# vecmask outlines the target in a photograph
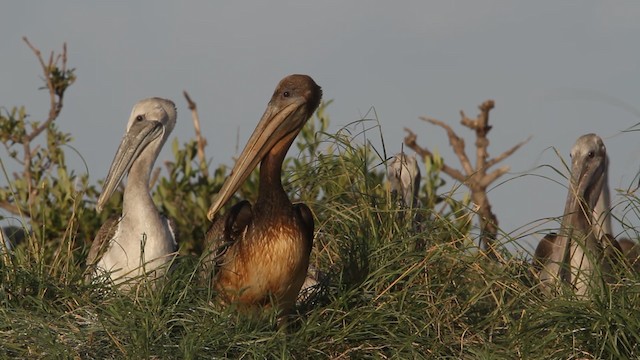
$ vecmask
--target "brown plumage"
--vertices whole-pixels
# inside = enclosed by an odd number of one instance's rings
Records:
[[[618,240],[618,242],[622,252],[625,256],[629,264],[636,272],[640,272],[640,245],[633,241],[627,238],[623,238]]]
[[[318,107],[322,96],[321,88],[307,75],[292,75],[283,79],[278,85],[261,119],[210,209],[208,216],[213,222],[205,237],[205,248],[208,252],[204,259],[203,273],[210,283],[221,295],[225,303],[234,303],[247,307],[276,305],[284,314],[291,310],[306,276],[313,239],[314,224],[311,211],[305,204],[292,204],[282,186],[281,179],[282,166],[286,153],[300,130]],[[260,162],[260,175],[258,199],[253,206],[246,200],[234,205],[225,216],[216,215],[219,209],[227,202],[246,179]]]
[[[549,233],[542,238],[538,244],[535,250],[532,263],[536,271],[539,272],[543,267],[548,260],[553,250],[553,248],[557,239],[557,233]]]

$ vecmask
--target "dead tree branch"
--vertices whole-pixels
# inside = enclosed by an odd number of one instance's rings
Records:
[[[208,170],[205,153],[204,149],[206,145],[206,139],[201,136],[200,122],[196,104],[190,97],[186,90],[182,92],[188,104],[188,106],[191,111],[193,121],[195,130],[198,147],[197,148],[197,155],[199,159],[200,164],[200,168],[204,176],[208,178]]]
[[[456,154],[460,160],[462,166],[467,176],[473,176],[474,170],[465,152],[465,144],[464,139],[460,138],[452,129],[450,126],[441,121],[424,117],[419,118],[445,129],[448,135],[450,144]]]
[[[457,135],[450,126],[443,122],[432,118],[420,117],[425,121],[445,129],[454,152],[458,158],[463,171],[452,168],[443,162],[442,171],[469,188],[471,192],[471,198],[477,207],[477,214],[480,220],[481,238],[482,247],[494,258],[500,258],[494,246],[498,231],[498,221],[491,209],[487,194],[487,188],[497,179],[509,171],[509,166],[503,166],[489,173],[488,172],[491,167],[499,163],[511,155],[530,140],[530,137],[504,152],[494,159],[489,159],[488,147],[490,143],[487,135],[492,128],[489,124],[489,114],[495,105],[493,100],[487,100],[479,106],[480,114],[475,118],[468,118],[463,111],[460,112],[462,125],[474,131],[476,136],[476,163],[474,167],[466,153],[464,140]],[[417,135],[410,130],[405,128],[408,134],[405,138],[405,144],[416,152],[425,160],[434,156],[428,149],[417,144]]]
[[[417,144],[417,135],[407,128],[404,129],[409,133],[405,138],[404,143],[410,148],[416,152],[424,160],[428,158],[432,158],[433,156],[432,152],[426,148],[424,148]],[[450,176],[461,183],[465,182],[467,177],[461,172],[458,170],[450,167],[445,163],[443,161],[442,168],[442,172]]]

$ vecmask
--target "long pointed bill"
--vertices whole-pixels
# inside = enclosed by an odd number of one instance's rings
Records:
[[[279,108],[270,102],[266,110],[238,159],[228,178],[226,180],[210,208],[207,215],[210,221],[215,215],[220,209],[233,195],[244,182],[266,154],[274,147],[277,142],[287,135],[300,130],[301,124],[307,120],[307,115],[304,110],[305,100],[301,98],[298,100],[294,101],[283,108]]]
[[[565,213],[573,214],[579,212],[592,211],[602,191],[604,174],[606,162],[596,162],[594,159],[576,159],[572,162],[571,183],[570,195],[568,196]],[[589,207],[588,210],[580,206],[581,203]]]
[[[164,127],[160,122],[156,121],[146,122],[134,123],[124,136],[114,158],[107,176],[104,183],[102,192],[99,197],[96,206],[97,212],[100,212],[123,178],[125,173],[127,173],[136,159],[150,142],[162,136],[164,132]]]

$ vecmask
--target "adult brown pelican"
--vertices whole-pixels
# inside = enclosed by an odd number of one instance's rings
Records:
[[[304,75],[290,75],[280,81],[261,119],[208,212],[208,218],[214,222],[206,235],[205,275],[211,276],[211,284],[221,295],[226,303],[237,303],[242,307],[275,305],[285,314],[292,308],[307,274],[310,252],[312,247],[314,226],[311,210],[305,204],[292,204],[283,188],[281,181],[282,164],[288,149],[303,126],[318,107],[322,96],[322,90],[311,77]],[[215,216],[221,207],[227,202],[248,177],[260,162],[259,192],[257,200],[253,207],[247,200],[234,205],[225,216]]]
[[[415,156],[408,156],[403,153],[398,153],[389,162],[387,174],[392,194],[399,198],[400,203],[405,207],[410,208],[418,206],[419,201],[418,196],[420,186],[421,174]]]
[[[602,239],[598,237],[594,228],[594,218],[593,211],[600,196],[606,176],[606,149],[600,137],[594,134],[587,134],[578,138],[571,151],[571,174],[567,199],[560,231],[556,239],[546,239],[544,245],[548,249],[541,249],[540,252],[549,254],[544,264],[539,277],[546,285],[553,285],[558,279],[573,285],[576,295],[586,295],[590,286],[596,282],[592,280],[594,276],[607,272],[606,263],[602,261],[606,249],[611,239]]]
[[[94,240],[87,259],[90,275],[94,277],[107,274],[116,284],[146,274],[155,278],[163,274],[176,253],[177,245],[170,221],[159,213],[149,193],[150,173],[163,145],[174,127],[177,119],[176,107],[172,101],[159,98],[148,98],[135,104],[128,122],[125,134],[115,155],[96,206],[99,213],[128,171],[128,177],[123,197],[123,212],[119,218],[113,217],[103,224]]]

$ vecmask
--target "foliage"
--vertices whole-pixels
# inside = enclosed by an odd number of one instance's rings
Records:
[[[63,261],[68,264],[80,261],[73,252],[67,260],[60,258],[60,249],[65,238],[90,239],[100,221],[89,205],[98,193],[89,183],[88,174],[77,174],[66,167],[65,149],[73,149],[70,145],[72,139],[71,134],[60,131],[54,122],[60,115],[66,90],[76,81],[75,69],[67,69],[66,44],[61,54],[51,53],[48,62],[44,61],[39,51],[30,44],[25,37],[25,41],[31,48],[40,61],[44,85],[41,89],[47,90],[50,102],[50,110],[44,120],[32,120],[25,107],[0,108],[0,140],[15,167],[22,169],[14,173],[11,180],[6,170],[8,165],[4,160],[0,160],[7,184],[0,188],[0,206],[8,215],[20,220],[25,228],[32,235],[27,237],[29,247],[36,263],[44,257],[53,262]]]

